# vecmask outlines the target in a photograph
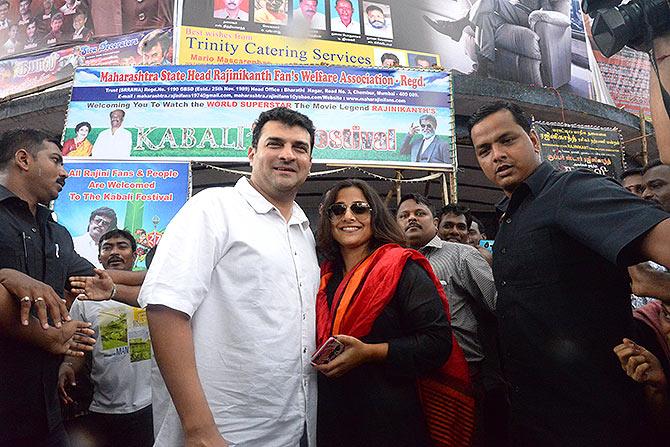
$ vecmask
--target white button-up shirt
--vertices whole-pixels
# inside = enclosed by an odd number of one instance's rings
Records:
[[[124,128],[120,127],[113,134],[111,129],[107,129],[101,132],[97,137],[93,146],[92,153],[92,157],[100,159],[121,160],[130,158],[130,154],[132,149],[132,135],[130,131]]]
[[[74,249],[80,256],[84,258],[90,262],[97,268],[101,269],[102,267],[98,257],[99,251],[98,244],[93,240],[88,232],[73,238]]]
[[[319,284],[319,274],[314,239],[304,212],[295,204],[288,224],[278,210],[242,177],[233,188],[211,188],[196,195],[182,208],[168,226],[144,283],[139,299],[140,305],[159,304],[181,311],[191,316],[197,370],[209,405],[219,430],[231,446],[298,446],[306,424],[310,445],[315,445],[316,389],[316,372],[310,365],[310,356],[315,350],[315,299]],[[152,384],[156,446],[183,446],[183,434],[176,410],[154,367]]]

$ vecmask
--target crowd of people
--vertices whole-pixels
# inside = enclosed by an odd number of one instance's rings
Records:
[[[294,198],[310,172],[315,129],[309,117],[282,107],[262,112],[254,126],[248,154],[252,173],[231,187],[205,189],[189,200],[168,225],[147,273],[131,271],[138,249],[133,234],[117,228],[116,216],[100,208],[91,214],[85,240],[75,241],[45,206],[57,197],[67,178],[60,145],[38,130],[14,130],[0,136],[0,352],[4,358],[0,366],[0,446],[432,446],[594,446],[649,445],[668,435],[670,339],[670,166],[655,162],[617,181],[582,170],[560,173],[539,158],[539,142],[524,111],[512,103],[500,101],[482,106],[467,124],[478,163],[488,179],[504,191],[492,255],[482,242],[489,240],[483,222],[464,207],[453,203],[439,208],[419,194],[405,194],[391,210],[370,185],[360,179],[341,180],[322,196],[318,221],[311,224]],[[323,346],[336,347],[336,353],[322,361],[312,357]],[[96,267],[77,252],[94,248],[100,264]]]

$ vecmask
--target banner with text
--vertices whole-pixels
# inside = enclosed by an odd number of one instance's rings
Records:
[[[450,74],[444,71],[345,67],[229,65],[225,66],[191,66],[80,68],[76,73],[64,134],[64,153],[68,156],[91,156],[97,159],[119,159],[159,157],[245,162],[251,142],[251,126],[262,111],[279,106],[287,107],[302,112],[312,119],[317,129],[313,153],[314,162],[361,165],[404,166],[448,169],[453,167],[455,154]]]
[[[29,53],[43,51],[66,45],[74,45],[93,41],[108,37],[125,35],[158,28],[171,27],[173,22],[173,0],[104,1],[100,0],[4,0],[0,2],[0,58],[9,58]]]
[[[178,162],[143,163],[135,162],[97,162],[78,160],[67,160],[65,167],[69,175],[64,188],[55,202],[54,210],[60,223],[64,225],[73,236],[76,252],[98,266],[96,243],[103,233],[116,227],[127,230],[133,234],[138,245],[138,256],[134,268],[145,269],[145,253],[158,243],[167,225],[180,208],[185,204],[190,195],[190,163]]]
[[[177,58],[179,64],[331,64],[335,65],[431,67],[435,64],[464,73],[476,72],[481,76],[552,88],[590,98],[590,71],[586,54],[586,39],[574,33],[576,24],[571,24],[571,14],[576,6],[569,0],[527,2],[516,4],[512,2],[457,0],[446,2],[442,0],[348,0],[312,1],[290,0],[179,0],[177,4]]]
[[[560,171],[569,171],[581,168],[590,170],[598,174],[618,179],[623,169],[623,145],[620,132],[615,128],[606,128],[560,123],[536,122],[532,125],[540,138],[541,158],[547,161]]]
[[[167,28],[135,33],[123,36],[113,37],[97,42],[91,42],[71,47],[43,53],[25,55],[11,59],[0,61],[0,99],[7,97],[21,95],[65,82],[71,78],[77,66],[137,65],[167,65],[173,63],[172,28]]]

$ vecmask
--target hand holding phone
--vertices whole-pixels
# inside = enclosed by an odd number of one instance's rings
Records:
[[[335,338],[331,336],[313,355],[311,358],[311,363],[313,366],[320,365],[328,363],[340,354],[344,349],[344,345]]]

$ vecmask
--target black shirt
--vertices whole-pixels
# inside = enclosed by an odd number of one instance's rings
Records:
[[[425,271],[413,261],[409,260],[401,274],[395,294],[374,323],[370,333],[361,340],[367,343],[389,343],[388,356],[384,362],[364,364],[348,372],[340,378],[330,379],[319,373],[318,379],[319,393],[318,405],[317,444],[321,447],[391,446],[398,447],[432,446],[426,427],[416,385],[417,376],[435,370],[444,364],[451,352],[451,329],[435,286]],[[329,305],[342,278],[342,271],[337,268],[327,287]]]
[[[74,252],[72,239],[67,230],[52,219],[50,210],[38,204],[36,217],[30,211],[28,204],[0,185],[0,267],[17,270],[49,285],[62,297],[68,277],[72,275],[93,275],[93,266]],[[10,339],[0,337],[0,443],[32,436],[39,437],[56,427],[61,421],[57,389],[58,370],[62,358],[39,349]]]
[[[541,445],[619,445],[622,441],[638,434],[631,423],[639,420],[642,412],[640,388],[623,372],[612,349],[633,332],[629,278],[625,267],[641,260],[633,258],[632,243],[670,215],[626,191],[613,181],[586,171],[559,173],[545,162],[515,190],[511,197],[502,204],[507,209],[502,217],[494,248],[493,272],[498,293],[497,312],[499,319],[504,369],[512,385],[511,394],[515,435],[525,438],[531,446],[536,440]]]

